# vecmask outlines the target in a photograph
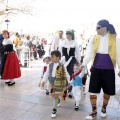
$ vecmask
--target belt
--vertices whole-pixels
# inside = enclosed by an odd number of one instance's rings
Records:
[[[4,52],[4,54],[12,53],[16,53],[13,51],[9,52]]]

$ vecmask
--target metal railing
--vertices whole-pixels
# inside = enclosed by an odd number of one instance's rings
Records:
[[[19,62],[21,66],[29,68],[30,66],[30,51],[29,47],[25,46],[20,46],[16,48],[17,56],[18,56]]]

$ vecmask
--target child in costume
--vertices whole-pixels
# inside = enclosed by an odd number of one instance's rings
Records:
[[[56,117],[57,109],[57,107],[59,103],[59,96],[62,96],[62,98],[61,98],[64,103],[66,95],[67,89],[67,85],[70,86],[70,83],[69,78],[70,80],[69,73],[68,75],[66,68],[65,70],[64,64],[63,66],[60,62],[61,56],[60,52],[56,50],[57,51],[52,51],[51,53],[51,57],[52,63],[50,63],[47,69],[47,70],[44,75],[43,78],[42,86],[44,87],[45,82],[48,80],[49,77],[49,81],[51,86],[51,92],[50,92],[52,97],[54,98],[54,103],[53,110],[51,116],[52,118]]]
[[[84,70],[80,71],[80,65],[81,64],[77,63],[75,64],[74,65],[74,69],[73,67],[74,71],[74,72],[72,76],[71,77],[71,84],[73,88],[72,87],[72,92],[75,99],[75,108],[73,108],[77,111],[79,108],[80,100],[82,99],[83,93],[83,88],[82,79],[84,75]]]
[[[48,55],[48,57],[46,57],[43,59],[44,65],[41,70],[40,73],[40,77],[39,88],[41,85],[41,83],[44,75],[47,69],[47,68],[51,61],[51,59]],[[46,83],[46,95],[49,95],[49,84],[50,84],[48,80]]]

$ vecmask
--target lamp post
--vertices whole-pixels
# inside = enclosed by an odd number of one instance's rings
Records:
[[[10,20],[6,19],[8,20],[5,20],[5,21],[7,25],[7,29],[8,31],[8,27]]]

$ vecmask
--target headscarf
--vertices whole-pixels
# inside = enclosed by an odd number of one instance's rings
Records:
[[[107,30],[110,31],[108,32],[112,34],[116,34],[116,32],[114,26],[111,24],[110,24],[108,20],[103,19],[99,21],[98,22],[97,24],[103,27],[107,27]]]
[[[72,40],[75,40],[74,30],[67,30],[66,33],[66,35],[71,35],[72,36]]]

